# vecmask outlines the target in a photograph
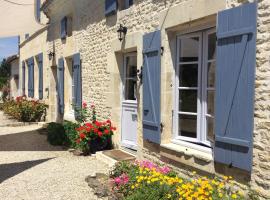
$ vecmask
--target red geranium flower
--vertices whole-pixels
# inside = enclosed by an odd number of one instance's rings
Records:
[[[92,124],[90,123],[86,123],[85,126],[90,127],[92,127]]]
[[[84,109],[87,108],[87,103],[85,102],[84,101],[82,105]]]
[[[96,127],[94,130],[95,133],[98,133],[98,129]]]
[[[102,132],[100,130],[98,133],[99,138],[100,137],[102,137]]]
[[[81,140],[80,139],[79,137],[76,141],[77,144],[79,144]]]
[[[107,129],[105,129],[104,132],[105,134],[109,134],[109,130]]]
[[[111,124],[111,120],[109,120],[105,121],[109,124]]]
[[[82,133],[78,136],[82,139],[85,139],[86,137],[87,136],[83,133]]]

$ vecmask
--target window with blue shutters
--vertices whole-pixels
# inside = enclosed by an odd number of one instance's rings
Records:
[[[216,55],[216,37],[215,28],[201,31],[193,33],[181,35],[177,37],[177,47],[176,78],[175,108],[174,113],[175,126],[174,139],[199,144],[210,147],[214,140],[214,109],[215,87],[215,77]]]

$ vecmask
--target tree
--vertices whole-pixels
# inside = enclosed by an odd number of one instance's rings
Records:
[[[2,63],[1,61],[0,70],[0,89],[7,84],[10,74],[10,63],[8,63],[6,59],[3,59]]]

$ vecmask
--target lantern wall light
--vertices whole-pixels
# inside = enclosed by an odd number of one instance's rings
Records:
[[[117,29],[118,37],[119,41],[121,42],[124,38],[127,33],[127,27],[126,27],[121,24],[120,25],[120,26],[118,30]]]

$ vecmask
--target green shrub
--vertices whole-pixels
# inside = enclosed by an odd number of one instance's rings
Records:
[[[44,120],[45,120],[46,114],[46,110],[48,107],[46,104],[42,103],[37,100],[27,100],[26,97],[17,97],[16,100],[12,100],[4,101],[3,106],[3,111],[7,114],[13,117],[19,121],[26,122],[38,122]]]
[[[77,129],[80,125],[81,124],[70,122],[71,121],[66,121],[63,123],[64,131],[65,129],[66,140],[65,144],[70,147],[75,148],[77,147],[76,138],[77,138],[77,134],[76,127]]]
[[[47,132],[48,132],[47,138],[48,142],[52,145],[64,145],[66,143],[67,139],[65,132],[64,126],[61,124],[52,122],[51,124],[50,122],[47,128]]]

